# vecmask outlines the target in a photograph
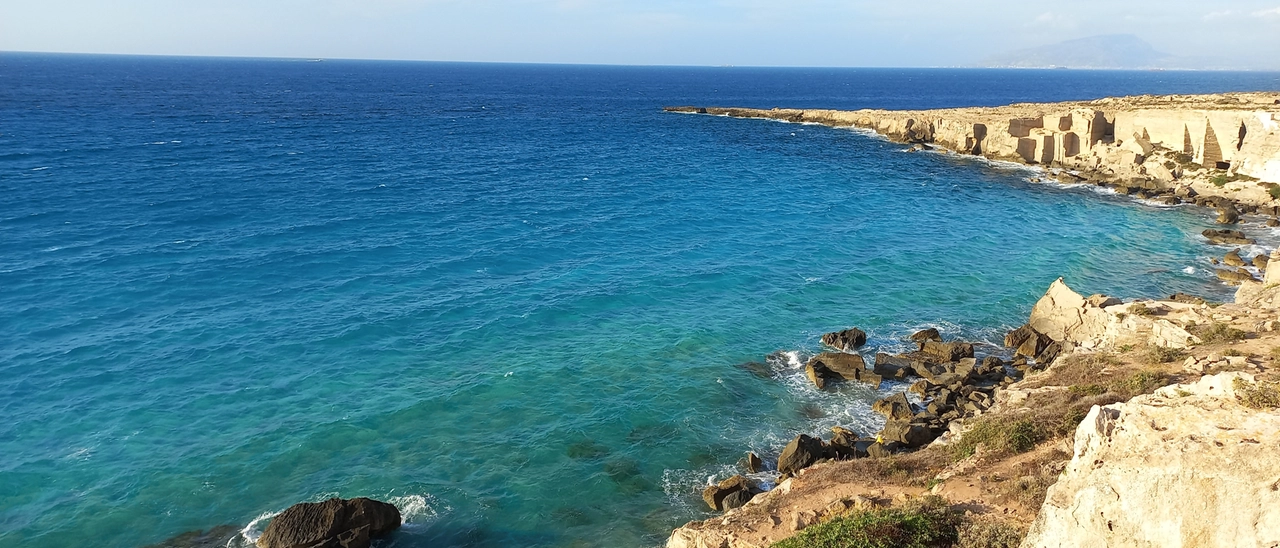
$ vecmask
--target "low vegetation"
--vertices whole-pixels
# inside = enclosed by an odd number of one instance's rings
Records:
[[[962,516],[950,508],[946,500],[936,496],[928,496],[910,502],[900,507],[856,511],[807,528],[797,535],[774,544],[774,548],[927,548],[954,545],[959,535],[958,530],[963,522]]]
[[[979,518],[968,521],[959,527],[956,548],[1017,548],[1025,537],[1026,531],[1023,527],[1007,521],[991,518]]]
[[[1246,333],[1239,329],[1231,327],[1228,323],[1216,322],[1211,324],[1199,326],[1195,326],[1192,330],[1194,334],[1201,338],[1203,342],[1208,344],[1237,342],[1246,338]]]
[[[1256,409],[1269,409],[1280,408],[1280,383],[1267,381],[1249,382],[1237,377],[1233,383],[1237,399],[1244,405]]]

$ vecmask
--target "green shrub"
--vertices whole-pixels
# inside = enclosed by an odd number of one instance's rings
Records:
[[[1068,389],[1071,394],[1079,396],[1096,396],[1106,393],[1108,389],[1106,387],[1096,384],[1089,384],[1085,385],[1071,385]]]
[[[1168,375],[1157,371],[1140,371],[1123,380],[1118,383],[1118,388],[1134,395],[1147,393],[1165,385],[1168,383]]]
[[[1017,548],[1021,543],[1025,535],[1025,529],[1016,524],[993,518],[977,518],[960,526],[955,548]]]
[[[1243,340],[1246,335],[1244,331],[1230,327],[1230,325],[1222,322],[1216,322],[1206,326],[1199,326],[1196,333],[1205,343],[1232,342]]]
[[[1214,185],[1218,187],[1223,187],[1228,181],[1227,175],[1223,174],[1213,176],[1209,181]]]
[[[1022,453],[1034,448],[1035,444],[1047,437],[1045,433],[1035,421],[1030,418],[1025,417],[1016,419],[981,419],[956,442],[951,445],[953,458],[960,460],[973,455],[978,445],[984,445],[988,450],[998,454]]]
[[[1274,184],[1275,183],[1267,185],[1268,194],[1274,199],[1280,199],[1280,185]]]
[[[1150,365],[1154,365],[1168,363],[1181,359],[1185,357],[1185,352],[1180,349],[1156,346],[1151,346],[1142,356],[1143,361]]]
[[[1263,381],[1251,383],[1238,377],[1232,382],[1238,400],[1246,406],[1257,409],[1270,409],[1280,407],[1280,383]]]
[[[958,538],[957,530],[962,521],[960,515],[950,509],[945,499],[935,496],[927,496],[897,508],[875,509],[855,512],[805,529],[797,535],[774,544],[773,548],[927,548],[952,545]]]

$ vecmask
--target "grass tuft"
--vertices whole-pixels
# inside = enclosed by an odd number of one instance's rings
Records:
[[[1269,409],[1280,408],[1280,383],[1263,381],[1251,383],[1237,377],[1232,384],[1237,398],[1243,405],[1256,409]]]
[[[926,496],[896,508],[876,509],[855,512],[806,528],[798,534],[774,544],[773,548],[927,548],[952,545],[958,539],[958,528],[962,523],[962,516],[950,509],[945,499],[935,496]]]
[[[1195,334],[1200,337],[1202,341],[1206,343],[1235,342],[1245,339],[1246,333],[1240,329],[1232,328],[1229,324],[1221,322],[1217,322],[1203,326],[1198,326]]]
[[[955,545],[956,548],[1018,548],[1026,534],[1025,528],[1010,522],[993,518],[979,517],[960,526],[958,533],[958,539]]]

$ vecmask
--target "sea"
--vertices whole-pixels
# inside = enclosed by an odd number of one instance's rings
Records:
[[[406,522],[382,547],[658,547],[679,524],[712,516],[699,495],[706,483],[744,471],[739,462],[749,450],[771,459],[796,434],[829,435],[832,425],[872,434],[882,423],[869,404],[905,386],[813,388],[800,369],[825,332],[858,326],[870,335],[866,352],[903,350],[906,335],[930,325],[996,354],[1003,333],[1023,323],[1036,298],[1060,275],[1079,292],[1148,299],[1181,291],[1226,301],[1232,290],[1216,281],[1209,258],[1225,253],[1199,236],[1214,220],[1204,208],[1160,206],[1085,186],[1044,182],[1036,169],[937,152],[919,153],[860,130],[662,112],[667,105],[913,109],[1086,99],[1108,96],[1280,89],[1278,73],[1034,70],[582,66],[330,60],[99,56],[3,53],[0,67],[0,546],[141,548],[193,531],[215,530],[213,546],[249,546],[273,514],[297,502],[363,495],[396,503]],[[1273,246],[1280,238],[1254,218],[1244,229]]]

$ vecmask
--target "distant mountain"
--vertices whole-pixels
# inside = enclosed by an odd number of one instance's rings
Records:
[[[1171,68],[1182,64],[1173,56],[1156,50],[1148,43],[1134,35],[1124,34],[1120,35],[1102,35],[1065,41],[1055,44],[1019,50],[987,58],[981,64],[988,67],[1043,68],[1058,67],[1104,69],[1128,69]]]

